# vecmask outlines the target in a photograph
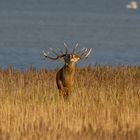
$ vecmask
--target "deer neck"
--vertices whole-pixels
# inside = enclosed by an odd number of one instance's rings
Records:
[[[71,62],[69,63],[65,63],[64,70],[65,68],[65,72],[66,70],[68,74],[73,74],[74,76],[75,70],[75,62]]]

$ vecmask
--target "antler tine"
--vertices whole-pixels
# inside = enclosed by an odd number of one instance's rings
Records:
[[[81,54],[79,55],[80,59],[82,59],[87,58],[90,53],[92,49],[93,48],[90,49],[84,48],[81,50]]]
[[[60,48],[56,48],[61,52],[59,53],[64,54],[64,53]]]
[[[48,51],[46,55],[46,52],[43,50],[42,52],[44,56],[47,56],[49,52]]]
[[[51,48],[49,48],[53,54],[54,53],[57,57],[58,56],[60,55],[58,54]]]
[[[92,49],[91,47],[85,57],[86,59],[88,57],[92,50]]]
[[[68,52],[68,47],[66,43],[64,41],[64,47],[66,48],[65,52],[66,56]]]
[[[48,51],[47,53],[43,50],[42,52],[45,57],[48,57],[49,53]]]
[[[80,55],[84,54],[87,50],[87,48],[83,48],[79,53],[79,55]]]
[[[77,43],[72,52],[72,54],[74,54],[76,49],[79,45],[78,43]]]
[[[87,49],[81,53],[79,57],[81,58],[79,59],[83,59],[85,57]]]

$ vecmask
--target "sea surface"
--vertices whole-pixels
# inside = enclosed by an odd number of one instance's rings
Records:
[[[119,64],[128,65],[140,65],[140,7],[136,10],[131,10],[126,8],[126,4],[129,3],[129,0],[4,0],[0,2],[0,67],[5,68],[11,65],[19,69],[26,69],[30,67],[45,68],[52,69],[64,65],[59,61],[45,60],[42,54],[42,50],[48,51],[49,46],[50,47],[57,51],[57,48],[64,49],[63,45],[65,41],[69,47],[70,52],[76,44],[79,43],[79,50],[85,47],[93,49],[88,59],[79,61],[77,65],[80,66],[93,65],[97,64],[104,65],[110,65],[115,66]]]

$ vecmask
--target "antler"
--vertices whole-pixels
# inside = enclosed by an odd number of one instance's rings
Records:
[[[49,56],[49,52],[46,53],[45,51],[42,51],[44,56],[47,58],[54,60],[60,59],[61,61],[63,56],[64,58],[65,54],[60,54],[62,55],[57,54],[52,48],[48,48],[50,49],[52,53],[53,53],[58,57],[51,57]]]
[[[49,56],[49,52],[42,51],[44,56],[47,58],[54,60],[61,59],[59,60],[64,61],[63,57],[67,55],[68,53],[68,47],[66,43],[64,43],[65,51],[64,53],[61,49],[58,48],[56,49],[60,49],[59,50],[61,54],[59,54],[56,52],[51,48],[48,49],[52,52],[52,53],[56,55],[56,57],[51,57]],[[80,52],[76,53],[78,55],[80,59],[84,59],[88,58],[88,57],[92,50],[92,48],[88,49],[89,48],[83,48]],[[78,47],[79,47],[78,43],[77,43],[71,54],[74,54],[77,48]]]
[[[89,48],[83,48],[82,50],[75,54],[78,54],[79,58],[82,59],[88,58],[88,57],[92,50],[92,48],[88,49]],[[72,54],[74,54],[77,48],[78,46],[79,48],[79,44],[77,43],[72,52]]]
[[[72,54],[74,54],[76,49],[77,49],[78,46],[79,48],[79,44],[77,43],[72,52]]]
[[[83,48],[79,53],[79,58],[82,59],[88,58],[88,57],[92,50],[92,48],[88,49],[89,48]]]
[[[65,51],[66,56],[68,53],[68,47],[66,43],[64,41],[64,46],[66,50]]]
[[[51,57],[49,56],[49,52],[46,53],[45,51],[42,51],[44,56],[47,58],[54,60],[61,59],[59,60],[64,61],[62,58],[67,55],[68,51],[68,47],[66,43],[64,43],[64,47],[66,48],[65,53],[60,49],[58,48],[61,54],[59,54],[56,52],[51,48],[49,48],[50,51],[58,57]]]

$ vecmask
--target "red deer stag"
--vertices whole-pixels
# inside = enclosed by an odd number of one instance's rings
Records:
[[[51,57],[49,56],[49,52],[47,52],[47,53],[43,51],[43,53],[45,57],[46,58],[50,58],[48,59],[55,60],[59,59],[64,62],[65,62],[64,66],[58,71],[56,75],[56,79],[57,87],[58,87],[60,96],[66,97],[67,98],[74,84],[75,66],[75,64],[78,60],[85,59],[88,57],[92,49],[93,48],[87,49],[88,48],[83,48],[81,51],[77,52],[76,51],[76,50],[78,46],[78,44],[77,43],[75,47],[70,54],[69,52],[68,54],[68,47],[65,42],[64,44],[65,50],[65,52],[63,52],[63,51],[59,49],[61,54],[59,54],[56,52],[51,48],[48,49],[55,55],[57,56],[55,57]]]

